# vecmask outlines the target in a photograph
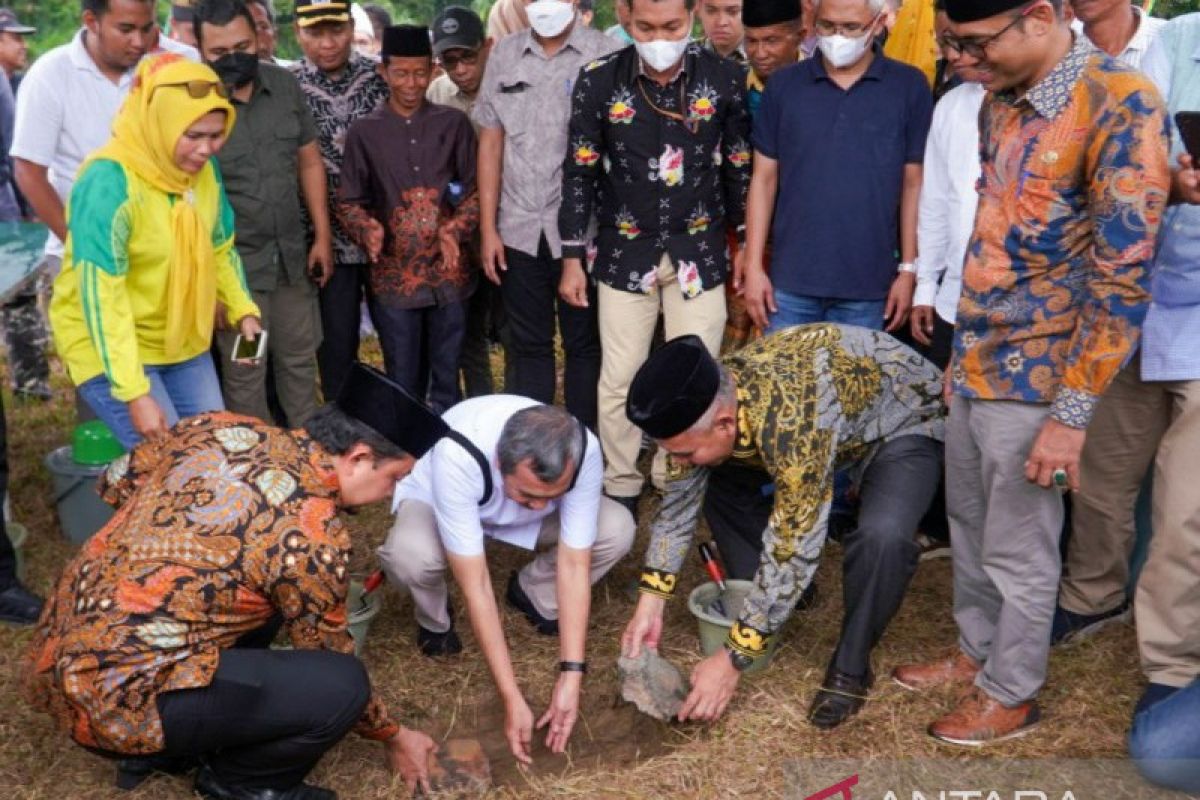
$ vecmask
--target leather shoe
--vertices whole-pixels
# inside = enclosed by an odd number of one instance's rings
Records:
[[[895,669],[892,674],[893,680],[902,687],[911,691],[921,691],[938,687],[968,684],[972,683],[981,668],[980,664],[957,648],[952,655],[934,662],[901,666]]]
[[[37,623],[43,606],[43,600],[30,592],[19,582],[14,581],[12,584],[0,591],[0,621],[20,625],[33,625]]]
[[[1028,701],[1013,707],[1008,707],[978,688],[973,688],[953,711],[931,724],[928,729],[929,735],[943,742],[959,745],[976,747],[1008,740],[1022,736],[1031,731],[1041,722],[1040,711],[1035,701]]]
[[[559,632],[558,621],[544,618],[536,609],[529,598],[520,585],[517,572],[512,572],[508,582],[506,594],[506,600],[509,605],[522,612],[529,621],[540,634],[548,636],[557,636]]]
[[[836,670],[831,667],[827,673],[821,688],[815,696],[808,712],[808,720],[815,727],[822,730],[829,730],[838,726],[860,710],[865,702],[873,682],[873,676],[869,670],[864,677],[853,676]]]
[[[636,527],[638,521],[638,510],[640,495],[636,496],[615,496],[605,493],[604,496],[618,503],[627,509],[632,516]]]
[[[285,790],[253,788],[222,783],[208,766],[201,769],[196,778],[194,787],[197,793],[210,800],[337,800],[337,795],[334,791],[305,783],[300,784]]]
[[[199,760],[190,756],[172,756],[157,754],[156,755],[128,757],[120,760],[117,765],[116,786],[123,790],[132,790],[156,773],[178,776],[186,774],[199,766]]]
[[[441,633],[430,631],[419,625],[418,630],[417,640],[420,651],[427,657],[438,657],[455,655],[461,653],[463,649],[463,645],[452,624],[449,630]]]

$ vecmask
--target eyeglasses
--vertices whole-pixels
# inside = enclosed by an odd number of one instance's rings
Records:
[[[201,80],[194,80],[185,82],[162,84],[154,88],[155,93],[161,88],[173,87],[184,88],[192,99],[202,99],[214,92],[221,98],[228,99],[228,91],[223,83]]]
[[[987,58],[987,49],[1001,37],[1017,25],[1035,8],[1040,4],[1042,0],[1038,0],[1024,7],[1006,26],[996,33],[990,36],[982,38],[960,38],[948,33],[944,34],[939,40],[939,44],[945,49],[951,50],[959,55],[965,55],[977,61]]]
[[[821,19],[816,20],[814,28],[818,35],[825,36],[831,36],[837,34],[853,38],[857,38],[874,25],[883,14],[879,14],[865,25],[858,23],[844,23],[840,24]]]
[[[447,71],[451,71],[461,64],[467,66],[473,66],[477,64],[480,55],[478,50],[471,50],[455,56],[445,55],[438,57],[438,63]]]

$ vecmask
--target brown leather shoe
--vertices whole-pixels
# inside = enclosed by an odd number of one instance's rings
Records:
[[[895,669],[892,674],[893,680],[903,688],[913,691],[921,691],[947,685],[968,684],[973,682],[981,667],[979,663],[961,651],[956,649],[952,655],[938,661],[922,664],[905,665]]]
[[[1029,701],[1012,708],[1007,707],[981,690],[977,688],[962,700],[956,709],[933,723],[928,728],[929,735],[941,741],[958,745],[976,747],[1020,737],[1034,729],[1040,722],[1040,711],[1035,701]]]

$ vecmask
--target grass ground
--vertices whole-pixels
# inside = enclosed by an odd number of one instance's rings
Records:
[[[819,605],[790,622],[774,665],[763,675],[745,679],[725,718],[711,727],[660,725],[615,705],[617,640],[633,605],[626,588],[633,580],[646,535],[644,524],[631,556],[595,589],[584,710],[568,755],[559,758],[537,749],[533,771],[518,770],[506,754],[497,728],[502,719],[485,666],[465,622],[460,624],[467,650],[458,658],[433,662],[416,653],[410,599],[391,589],[372,630],[365,659],[375,684],[406,724],[421,726],[436,736],[475,736],[485,741],[497,780],[496,798],[643,797],[713,798],[806,796],[785,781],[786,761],[799,758],[878,759],[939,758],[1122,758],[1129,711],[1141,689],[1133,630],[1122,626],[1051,658],[1049,682],[1041,697],[1046,723],[1030,736],[979,754],[943,748],[924,736],[925,725],[953,703],[951,695],[911,695],[885,679],[892,666],[938,653],[954,641],[948,561],[922,564],[903,607],[874,656],[874,670],[881,678],[864,712],[834,733],[819,733],[806,723],[805,713],[837,636],[841,609],[840,552],[831,546],[818,575]],[[113,766],[75,746],[20,699],[17,676],[29,632],[0,626],[0,799],[191,798],[187,781],[156,778],[131,794],[112,789]],[[36,592],[47,593],[73,548],[59,533],[45,454],[68,441],[73,415],[66,377],[56,373],[56,400],[48,404],[14,406],[6,394],[13,515],[28,527],[28,583]],[[379,745],[350,738],[326,757],[312,778],[351,799],[403,796],[385,771]],[[521,617],[506,612],[505,620],[516,671],[536,716],[545,708],[557,663],[556,643],[533,633]],[[699,658],[696,631],[682,601],[669,607],[663,653],[686,669]],[[387,516],[381,508],[351,518],[359,566],[369,564],[371,549],[386,533]],[[522,554],[497,545],[493,554],[493,584],[501,588]],[[692,560],[683,593],[701,580],[698,559]]]

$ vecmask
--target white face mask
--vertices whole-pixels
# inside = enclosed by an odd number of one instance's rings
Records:
[[[664,72],[680,62],[690,41],[690,34],[686,32],[682,39],[675,40],[657,39],[647,42],[635,41],[635,46],[638,53],[647,66],[658,72]],[[690,22],[686,29],[689,33],[692,27]]]
[[[818,46],[821,52],[833,67],[840,69],[848,67],[858,62],[865,54],[874,38],[874,19],[866,32],[858,37],[850,37],[840,34],[818,37]]]
[[[552,38],[562,33],[575,17],[575,9],[571,3],[558,0],[537,0],[525,6],[525,12],[535,33],[544,38]]]

